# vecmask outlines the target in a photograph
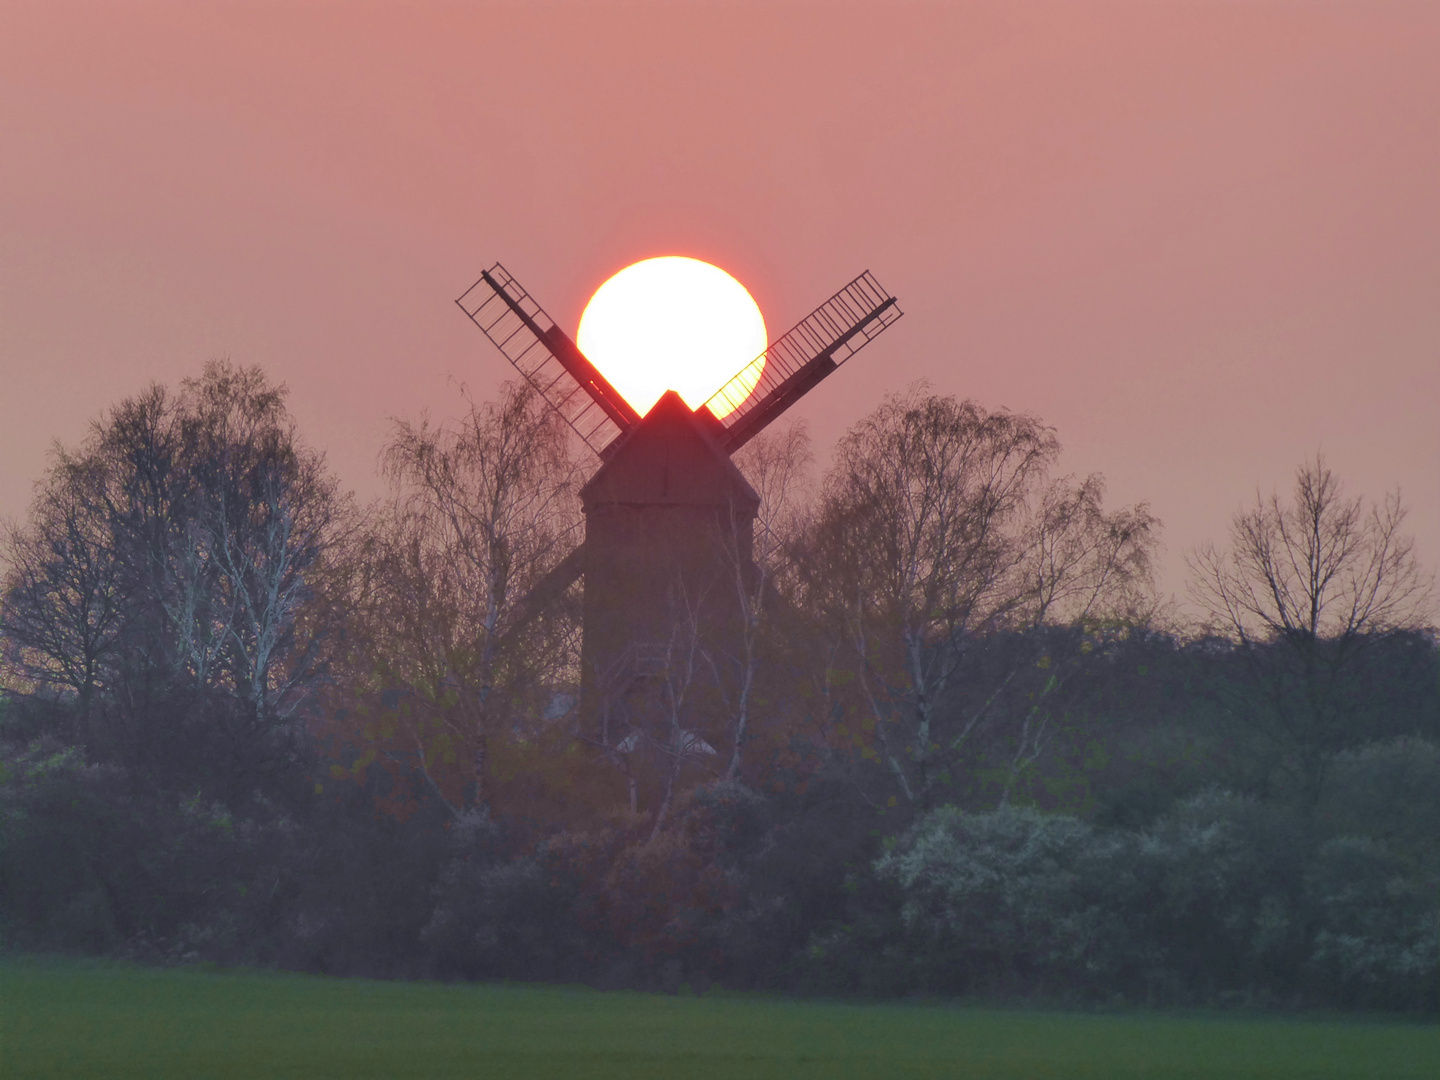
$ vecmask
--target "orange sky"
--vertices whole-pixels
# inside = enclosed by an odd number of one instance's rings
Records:
[[[1401,484],[1427,565],[1440,556],[1440,4],[1325,3],[631,4],[36,4],[0,2],[0,514],[21,515],[51,440],[77,441],[96,413],[153,379],[174,383],[217,355],[257,363],[288,385],[304,433],[362,495],[379,491],[373,463],[391,417],[456,411],[455,379],[486,396],[510,370],[451,301],[498,258],[572,331],[591,290],[625,263],[656,254],[691,254],[724,266],[748,285],[778,333],[867,267],[899,297],[908,317],[796,407],[823,449],[883,394],[924,376],[939,390],[1037,414],[1060,429],[1067,469],[1104,472],[1114,502],[1147,499],[1166,523],[1166,588],[1179,590],[1182,551],[1222,532],[1239,503],[1289,481],[1296,463],[1321,448],[1354,491],[1375,494]]]

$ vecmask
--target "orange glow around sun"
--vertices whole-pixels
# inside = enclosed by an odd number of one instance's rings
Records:
[[[580,349],[640,415],[645,415],[665,391],[673,388],[695,410],[725,386],[728,393],[710,405],[717,418],[729,414],[751,392],[763,372],[767,330],[759,307],[744,286],[721,268],[689,257],[667,256],[635,262],[608,279],[595,293],[583,312],[576,337]]]

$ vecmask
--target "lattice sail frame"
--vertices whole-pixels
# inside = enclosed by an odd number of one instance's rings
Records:
[[[742,446],[813,387],[902,316],[897,300],[885,291],[868,269],[783,335],[714,394],[704,405],[712,413],[729,410],[718,423],[723,430],[722,444],[730,453]],[[745,377],[759,367],[762,371],[753,384]]]
[[[581,353],[576,345],[498,261],[456,302],[532,386],[563,417],[585,444],[602,457],[620,434],[639,421],[639,415]]]
[[[697,411],[711,423],[725,451],[733,452],[752,438],[834,370],[902,316],[898,303],[867,270],[811,313],[738,372]],[[606,458],[619,436],[639,421],[640,416],[516,280],[498,262],[455,302],[597,455]],[[716,406],[727,414],[716,420]]]

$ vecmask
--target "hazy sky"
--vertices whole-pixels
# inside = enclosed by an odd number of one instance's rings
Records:
[[[923,376],[938,390],[1037,414],[1060,430],[1066,470],[1104,473],[1113,503],[1147,499],[1165,522],[1167,589],[1180,589],[1183,550],[1223,532],[1238,505],[1289,481],[1299,460],[1322,449],[1355,493],[1402,487],[1427,565],[1440,556],[1440,3],[814,4],[761,3],[29,4],[0,1],[0,514],[22,515],[52,440],[76,442],[99,412],[156,379],[174,384],[218,355],[261,366],[288,386],[303,433],[359,493],[379,492],[374,463],[391,418],[457,412],[457,381],[485,397],[511,370],[452,302],[497,258],[572,332],[589,293],[615,269],[651,254],[687,254],[717,262],[748,284],[778,333],[867,267],[899,297],[907,317],[797,406],[822,450],[885,393]]]

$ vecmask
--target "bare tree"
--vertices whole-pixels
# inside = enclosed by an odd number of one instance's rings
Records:
[[[735,453],[734,462],[761,498],[754,549],[755,562],[769,569],[772,575],[782,572],[786,559],[786,549],[799,538],[810,510],[814,456],[808,430],[801,421],[765,430]]]
[[[713,642],[704,655],[726,706],[730,752],[723,777],[735,781],[741,774],[744,748],[751,738],[751,719],[763,655],[766,651],[766,618],[771,608],[789,603],[777,590],[778,578],[790,575],[793,565],[789,555],[802,530],[808,506],[813,453],[805,425],[793,423],[783,428],[763,432],[741,449],[734,459],[761,498],[750,557],[743,556],[739,519],[732,514],[731,533],[721,552],[735,596],[738,625],[729,639]]]
[[[1105,483],[1102,476],[1092,474],[1080,481],[1070,476],[1052,481],[1035,500],[1022,533],[1021,556],[1017,564],[1017,590],[1027,621],[1032,627],[1054,622],[1073,623],[1121,619],[1134,623],[1147,622],[1155,606],[1153,557],[1159,522],[1144,503],[1107,513],[1103,506]]]
[[[1024,703],[1012,711],[1009,752],[999,802],[1006,805],[1021,775],[1042,758],[1058,730],[1084,698],[1075,694],[1087,668],[1123,641],[1132,628],[1148,624],[1156,608],[1153,559],[1159,523],[1144,503],[1107,513],[1103,506],[1104,478],[1093,474],[1080,481],[1068,476],[1051,482],[1032,501],[1021,530],[1014,586],[1028,647],[1016,649],[1005,677],[992,689],[985,706],[969,710],[970,727],[984,720],[1017,680],[1024,688]],[[1067,633],[1042,632],[1064,627]]]
[[[852,734],[886,765],[906,800],[919,801],[951,769],[973,732],[993,718],[1009,682],[1025,667],[1019,663],[983,700],[958,714],[953,702],[971,639],[1061,620],[1080,622],[1130,608],[1147,592],[1156,521],[1143,505],[1107,515],[1102,509],[1100,480],[1046,482],[1060,449],[1054,432],[1030,416],[986,411],[974,403],[933,395],[922,385],[886,401],[842,439],[810,533],[804,601],[832,631],[822,696],[835,698],[832,714],[847,700],[860,703],[866,735]],[[1033,726],[1021,733],[1015,766],[1044,746],[1044,731]]]
[[[3,560],[6,566],[5,587],[0,602],[0,630],[5,646],[4,661],[12,683],[47,692],[74,692],[83,726],[95,694],[106,686],[106,665],[123,624],[117,561],[97,494],[101,482],[96,461],[55,448],[55,465],[40,483],[25,526],[7,523],[3,536]]]
[[[404,705],[390,711],[407,748],[429,782],[453,810],[481,796],[488,736],[499,717],[509,724],[521,711],[519,700],[571,678],[576,626],[560,607],[559,618],[523,619],[521,599],[574,546],[578,526],[577,471],[563,421],[525,385],[509,384],[498,402],[470,406],[467,416],[455,426],[399,422],[382,458],[394,492],[380,513],[370,542],[367,621],[372,639],[368,654],[377,677],[393,696],[402,689]],[[458,793],[453,777],[468,772],[470,795]]]
[[[1189,554],[1190,596],[1208,617],[1210,630],[1233,642],[1252,675],[1248,692],[1225,696],[1228,708],[1247,726],[1264,734],[1297,772],[1303,790],[1312,801],[1318,797],[1331,758],[1353,740],[1354,681],[1373,645],[1387,634],[1420,628],[1434,615],[1434,583],[1415,557],[1411,538],[1402,532],[1406,512],[1398,490],[1368,507],[1361,497],[1345,497],[1342,483],[1320,455],[1298,467],[1292,497],[1287,504],[1275,492],[1233,517],[1228,550],[1206,545]]]

